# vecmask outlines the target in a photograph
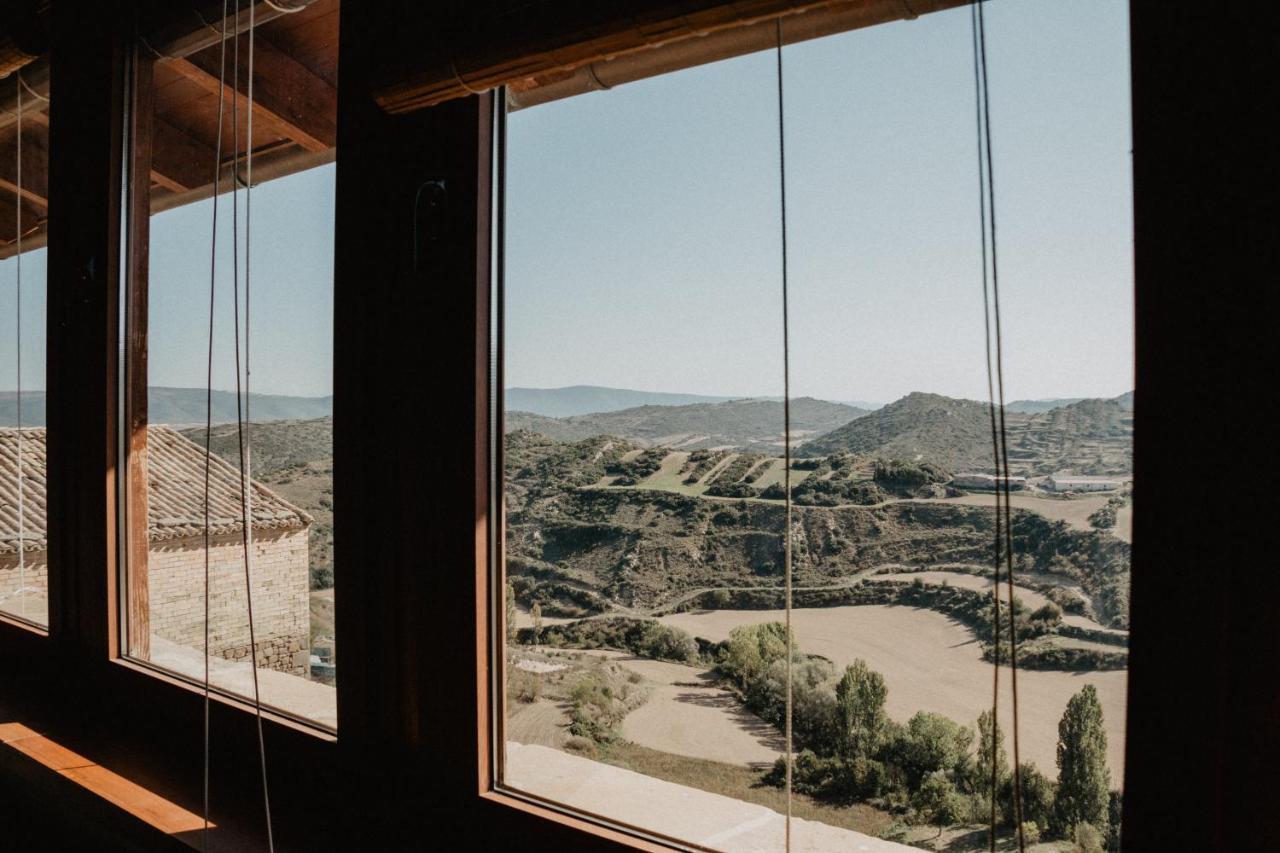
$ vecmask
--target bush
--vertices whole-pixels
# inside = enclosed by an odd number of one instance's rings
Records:
[[[318,566],[311,566],[309,571],[310,579],[310,589],[315,590],[322,590],[332,588],[335,584],[333,568],[331,565],[320,565]]]
[[[542,687],[541,680],[537,675],[513,667],[511,671],[510,688],[511,694],[521,703],[530,704],[536,702],[540,696]]]
[[[899,460],[889,460],[877,459],[874,464],[874,478],[876,482],[899,488],[914,489],[931,484],[948,482],[952,478],[950,473],[939,466],[929,462],[911,462]]]
[[[579,754],[589,758],[593,758],[597,757],[598,749],[595,741],[585,737],[575,736],[571,736],[565,743],[564,748],[566,751]]]
[[[1028,844],[1034,844],[1039,842],[1041,838],[1041,833],[1040,828],[1035,822],[1029,821],[1024,821],[1022,829],[1023,840]]]
[[[969,819],[968,802],[959,793],[943,771],[935,771],[926,777],[911,799],[911,804],[920,821],[946,827]]]
[[[1102,833],[1090,823],[1083,822],[1076,824],[1071,835],[1071,839],[1074,843],[1074,853],[1104,853],[1104,846]]]

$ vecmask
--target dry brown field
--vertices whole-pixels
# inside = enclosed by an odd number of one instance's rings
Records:
[[[981,646],[965,626],[933,611],[906,607],[861,606],[793,610],[792,623],[800,649],[829,658],[840,669],[859,658],[884,675],[888,689],[887,712],[902,723],[919,710],[938,712],[971,727],[992,702],[992,666],[981,659]],[[1057,726],[1069,698],[1087,684],[1094,684],[1102,703],[1108,740],[1108,761],[1114,786],[1119,787],[1123,778],[1123,742],[1127,671],[1076,673],[1025,670],[1018,673],[1021,759],[1032,761],[1049,776],[1056,775]],[[784,611],[747,611],[724,610],[681,613],[662,617],[661,621],[713,641],[725,640],[732,629],[741,625],[784,620]],[[1001,718],[1007,737],[1012,730],[1008,669],[1001,668]]]

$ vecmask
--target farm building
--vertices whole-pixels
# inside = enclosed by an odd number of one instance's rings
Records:
[[[228,659],[244,659],[249,653],[238,470],[167,426],[148,427],[147,482],[147,546],[145,566],[130,566],[136,581],[145,572],[148,592],[149,634],[197,650],[204,644],[204,567],[205,563],[204,484],[206,458],[210,471],[209,625],[211,654]],[[308,557],[310,516],[255,481],[253,486],[254,612],[260,666],[305,675],[309,650]],[[19,521],[16,467],[19,429],[0,429],[0,610],[44,621],[47,604],[48,576],[46,507],[46,431],[42,428],[22,428],[22,513]]]
[[[998,485],[1004,485],[1005,478],[983,473],[963,473],[955,475],[950,484],[956,487],[962,488],[994,490]],[[1026,477],[1010,476],[1008,480],[1008,487],[1012,490],[1024,489],[1027,484]]]
[[[1055,492],[1086,492],[1109,491],[1118,489],[1124,482],[1124,478],[1061,476],[1054,475],[1049,477],[1046,484],[1048,489]]]

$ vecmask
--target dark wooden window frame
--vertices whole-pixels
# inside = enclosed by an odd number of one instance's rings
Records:
[[[373,103],[387,51],[419,50],[403,33],[423,7],[398,0],[399,16],[380,3],[343,6],[335,286],[335,454],[337,547],[362,558],[343,580],[336,613],[345,653],[338,691],[341,737],[328,740],[273,716],[265,726],[280,849],[379,849],[460,827],[478,848],[528,840],[534,848],[589,850],[661,846],[496,790],[492,774],[490,542],[488,351],[492,97],[481,95],[394,117]],[[1222,395],[1257,393],[1256,344],[1271,334],[1262,302],[1269,288],[1240,284],[1225,303],[1191,284],[1264,280],[1277,268],[1274,209],[1277,162],[1261,133],[1269,106],[1239,79],[1272,80],[1277,56],[1243,10],[1220,10],[1214,22],[1136,0],[1132,7],[1137,364],[1143,423],[1134,449],[1138,483],[1125,813],[1125,849],[1263,849],[1280,834],[1280,812],[1272,807],[1278,761],[1276,597],[1233,592],[1232,582],[1257,583],[1250,547],[1271,527],[1266,478],[1233,484],[1233,500],[1206,504],[1184,500],[1181,464],[1187,444],[1209,440],[1234,447],[1240,438],[1225,418],[1185,404],[1185,389],[1200,384]],[[113,3],[53,5],[48,333],[50,578],[48,636],[0,617],[0,697],[83,754],[197,812],[200,808],[203,703],[199,690],[120,657],[118,510],[121,244],[130,41]],[[258,846],[261,836],[253,714],[245,704],[221,697],[212,704],[214,817],[220,834]],[[414,193],[425,181],[444,181],[446,204],[424,232],[413,233]],[[1180,613],[1195,609],[1205,630],[1189,633]],[[330,793],[320,821],[310,790]],[[1226,342],[1217,350],[1196,343],[1216,336]],[[438,485],[428,493],[416,487],[424,476]]]

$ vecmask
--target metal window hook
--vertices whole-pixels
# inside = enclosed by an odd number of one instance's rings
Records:
[[[420,272],[420,245],[425,231],[427,241],[435,242],[439,239],[441,231],[441,218],[448,201],[447,182],[442,179],[429,179],[420,184],[415,193],[413,205],[413,272]]]

